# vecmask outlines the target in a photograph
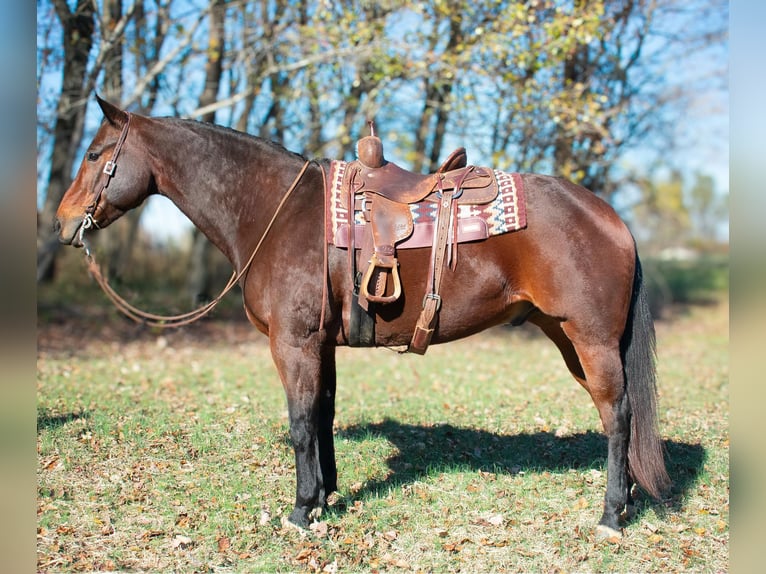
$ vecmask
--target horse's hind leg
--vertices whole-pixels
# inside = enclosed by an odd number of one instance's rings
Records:
[[[627,453],[630,436],[630,407],[625,389],[623,369],[619,346],[617,341],[613,345],[597,344],[574,344],[585,375],[584,381],[580,381],[590,394],[598,411],[608,441],[607,482],[603,513],[597,531],[599,537],[609,538],[620,535],[620,516],[628,504],[630,484],[628,474]]]
[[[603,513],[596,534],[603,538],[620,537],[620,515],[630,502],[629,491],[631,486],[628,475],[627,454],[630,429],[630,409],[624,383],[623,365],[618,341],[608,344],[593,341],[593,336],[583,336],[572,322],[561,323],[549,318],[537,318],[535,322],[558,347],[571,373],[589,393],[597,408],[608,441],[607,484]]]

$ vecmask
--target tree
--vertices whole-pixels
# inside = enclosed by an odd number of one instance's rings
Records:
[[[209,17],[209,25],[204,87],[199,99],[199,107],[203,108],[217,101],[222,76],[225,41],[225,24],[226,4],[224,0],[213,0],[212,8]],[[211,299],[210,288],[211,279],[208,263],[212,250],[212,244],[199,230],[195,229],[193,235],[193,245],[190,260],[190,269],[187,287],[193,304],[206,302]],[[201,116],[202,121],[213,123],[215,119],[215,111],[210,111]]]
[[[51,224],[57,207],[69,184],[74,163],[75,154],[82,136],[86,109],[83,103],[87,95],[83,90],[88,68],[88,60],[93,41],[95,18],[93,3],[89,0],[78,0],[71,11],[66,0],[54,0],[55,11],[63,30],[62,88],[58,100],[47,193],[38,227],[37,242],[38,251],[37,262],[37,281],[49,280],[53,277],[55,257],[59,244]]]

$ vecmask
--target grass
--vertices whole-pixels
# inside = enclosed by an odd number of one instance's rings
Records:
[[[41,318],[38,370],[38,571],[319,572],[676,571],[724,572],[729,566],[728,305],[719,303],[685,308],[658,325],[660,416],[674,488],[660,503],[640,496],[637,513],[619,543],[596,542],[593,533],[604,495],[606,444],[593,403],[568,374],[554,346],[531,330],[499,328],[453,344],[431,347],[425,357],[399,356],[385,350],[339,350],[336,443],[340,490],[331,507],[307,534],[283,525],[294,499],[294,467],[283,393],[264,338],[240,322],[213,322],[169,333],[143,331],[92,315]]]

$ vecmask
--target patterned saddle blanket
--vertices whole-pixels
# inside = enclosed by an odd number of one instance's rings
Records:
[[[526,214],[523,184],[520,174],[493,170],[499,192],[493,201],[482,204],[458,204],[457,209],[457,243],[480,241],[492,236],[512,232],[526,227]],[[356,198],[353,207],[348,205],[348,193],[344,188],[344,175],[349,162],[334,160],[331,164],[326,183],[327,237],[329,243],[341,248],[349,248],[349,226],[354,225],[354,244],[357,249],[362,246],[366,228],[369,224],[369,203],[363,195]],[[413,225],[412,233],[396,245],[397,249],[432,247],[439,203],[432,201],[421,201],[409,204]]]

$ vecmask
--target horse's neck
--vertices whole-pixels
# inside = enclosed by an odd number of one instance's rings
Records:
[[[168,145],[167,135],[162,135],[157,153],[158,163],[155,167],[159,192],[167,197],[222,251],[237,269],[247,261],[253,246],[241,240],[242,235],[257,236],[265,230],[268,216],[274,209],[274,193],[261,193],[261,190],[271,192],[268,185],[276,175],[275,168],[279,163],[276,151],[254,140],[238,140],[212,130],[195,131],[183,126],[172,124],[177,133],[171,135],[175,143]]]

